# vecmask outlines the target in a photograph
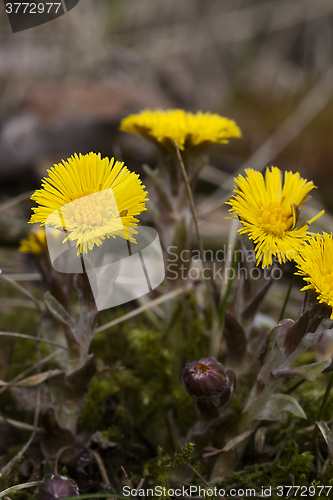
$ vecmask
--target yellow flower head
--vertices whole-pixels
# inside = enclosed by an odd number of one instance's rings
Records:
[[[25,253],[36,254],[40,254],[44,252],[47,248],[46,234],[44,228],[38,228],[29,234],[28,238],[20,240],[20,244],[19,251]]]
[[[105,238],[118,236],[135,241],[132,235],[136,233],[134,227],[139,221],[135,217],[145,210],[146,192],[138,175],[129,171],[123,163],[106,158],[102,159],[100,154],[90,153],[86,155],[76,154],[60,164],[54,165],[48,172],[48,176],[42,180],[42,189],[36,190],[31,198],[39,205],[31,210],[35,211],[29,223],[36,223],[45,224],[66,231],[67,235],[63,242],[70,241],[75,242],[79,253],[86,253],[96,245],[99,246]]]
[[[313,290],[317,295],[317,300],[321,303],[323,303],[333,309],[333,234],[322,233],[324,235],[313,235],[305,245],[301,249],[295,259],[298,270],[295,274],[303,276],[304,280],[309,283],[301,290]],[[331,319],[333,319],[333,310],[331,314]]]
[[[158,110],[154,111],[147,109],[138,114],[131,115],[122,120],[120,130],[140,135],[167,148],[171,147],[174,151],[174,141],[181,150],[188,149],[202,149],[216,143],[229,143],[228,139],[241,137],[241,131],[234,121],[224,117],[214,114],[208,112],[204,113],[200,111],[195,114],[179,109]]]
[[[266,169],[265,176],[258,171],[250,169],[245,170],[246,177],[240,175],[235,179],[237,186],[234,191],[234,196],[228,203],[232,207],[229,211],[234,219],[238,217],[243,226],[239,231],[242,234],[248,234],[248,237],[254,241],[255,245],[257,264],[262,260],[262,267],[264,268],[272,264],[272,257],[276,255],[280,263],[293,259],[310,234],[308,230],[309,224],[322,215],[324,211],[309,221],[296,228],[297,221],[301,206],[309,199],[308,194],[315,187],[313,182],[302,178],[299,173],[285,172],[283,187],[281,171],[276,167]]]

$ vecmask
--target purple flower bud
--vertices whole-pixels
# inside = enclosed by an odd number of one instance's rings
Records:
[[[235,375],[231,370],[225,371],[222,365],[214,358],[207,357],[193,362],[187,365],[182,371],[182,377],[184,385],[188,393],[199,403],[208,403],[212,404],[216,407],[223,407],[224,410],[231,402],[235,386]]]
[[[38,491],[36,495],[36,500],[49,500],[64,499],[77,496],[79,495],[78,487],[75,481],[71,479],[64,476],[47,474],[44,478],[39,487]]]

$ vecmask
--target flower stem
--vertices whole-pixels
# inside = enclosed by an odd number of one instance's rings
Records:
[[[295,275],[293,275],[291,279],[287,293],[281,311],[278,322],[279,321],[280,322],[284,317],[285,312],[286,308],[289,298],[294,282]]]
[[[202,239],[200,234],[197,216],[192,193],[185,167],[179,148],[176,142],[175,143],[176,154],[181,168],[182,174],[186,188],[194,223],[196,235],[200,253],[202,263],[203,265],[205,260],[204,249]],[[208,300],[210,304],[213,318],[212,323],[218,323],[218,317],[213,295],[211,287],[210,280],[204,279],[206,287]]]

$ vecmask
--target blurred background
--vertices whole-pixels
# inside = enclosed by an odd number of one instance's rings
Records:
[[[210,149],[210,165],[203,172],[197,195],[199,210],[208,211],[231,191],[233,174],[248,166],[261,170],[267,165],[274,164],[283,169],[297,171],[320,186],[311,205],[314,214],[322,203],[329,213],[333,208],[332,189],[333,167],[332,127],[333,123],[333,2],[329,0],[178,0],[80,0],[79,4],[66,15],[41,26],[13,34],[2,2],[0,6],[0,199],[0,244],[16,246],[20,238],[27,234],[31,207],[28,195],[39,186],[49,167],[76,152],[95,151],[124,160],[130,169],[140,172],[142,163],[154,164],[154,157],[150,144],[143,139],[118,131],[120,120],[127,115],[145,108],[181,107],[193,111],[201,110],[215,112],[235,120],[242,130],[243,138]],[[203,230],[213,237],[229,230],[224,221],[225,212],[223,208],[207,216]],[[332,226],[330,215],[325,215],[320,222],[327,229]],[[9,200],[22,194],[15,205]]]

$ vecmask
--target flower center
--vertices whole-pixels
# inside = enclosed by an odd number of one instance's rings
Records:
[[[90,196],[86,196],[88,197],[80,198],[72,202],[73,204],[73,215],[75,220],[78,224],[95,225],[101,225],[109,216],[110,204],[109,200],[102,197]]]
[[[110,219],[120,217],[113,193],[108,190],[93,192],[87,190],[72,196],[73,201],[62,208],[62,213],[67,230],[72,231],[76,229],[85,229],[88,227],[92,227],[101,226],[107,223]]]
[[[205,373],[205,372],[210,370],[210,369],[206,364],[199,362],[198,364],[197,362],[197,367],[200,371],[201,373]]]
[[[322,293],[326,295],[332,295],[333,297],[333,272],[331,272],[327,271],[324,275],[322,290]]]
[[[292,214],[290,209],[288,209],[279,202],[270,202],[262,208],[260,219],[261,225],[266,231],[274,234],[279,235],[283,233],[291,227],[292,223]]]

